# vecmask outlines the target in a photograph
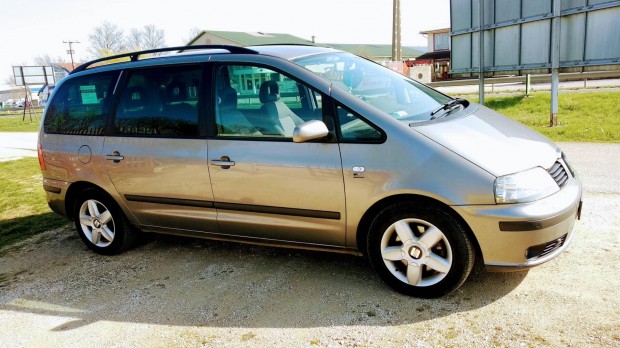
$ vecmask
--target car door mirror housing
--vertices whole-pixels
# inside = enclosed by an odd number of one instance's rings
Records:
[[[299,143],[321,138],[328,136],[329,131],[325,123],[321,121],[317,120],[312,120],[301,124],[295,127],[293,134],[293,142]]]

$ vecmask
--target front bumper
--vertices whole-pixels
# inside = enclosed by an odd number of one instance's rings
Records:
[[[548,197],[534,202],[517,204],[506,204],[475,206],[463,206],[453,207],[465,220],[471,228],[479,244],[487,271],[506,271],[526,269],[541,264],[554,258],[567,248],[572,240],[575,221],[580,215],[582,203],[582,191],[581,184],[577,179],[571,178],[569,183],[558,192]]]

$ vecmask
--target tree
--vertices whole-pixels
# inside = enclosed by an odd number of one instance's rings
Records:
[[[163,29],[158,29],[154,24],[144,26],[143,37],[143,44],[142,49],[152,49],[161,48],[166,46],[165,37],[165,33]]]
[[[43,54],[45,55],[39,55],[34,57],[33,62],[34,60],[34,65],[41,66],[49,66],[53,64],[54,63],[61,63],[65,60],[63,58],[59,56],[55,58],[53,58],[49,55],[47,54]]]
[[[202,32],[202,30],[196,27],[192,27],[194,28],[191,28],[188,34],[188,36],[183,39],[183,45],[187,45],[188,44],[194,39]]]
[[[131,51],[138,51],[142,49],[143,49],[144,40],[144,36],[143,32],[138,29],[134,28],[132,28],[128,34],[126,38],[126,48]]]
[[[114,24],[104,21],[99,26],[95,27],[93,31],[89,36],[90,45],[89,52],[96,57],[103,57],[122,52],[127,48],[123,36],[123,30]]]

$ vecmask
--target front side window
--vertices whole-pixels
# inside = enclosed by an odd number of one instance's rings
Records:
[[[380,143],[383,141],[384,137],[383,133],[376,127],[366,121],[352,111],[342,106],[337,106],[337,111],[339,124],[340,138],[342,143]]]
[[[159,67],[155,69],[144,69],[130,72],[119,99],[115,117],[115,134],[157,137],[193,137],[198,136],[198,115],[197,108],[201,70],[199,66],[181,67]]]
[[[293,138],[293,131],[296,126],[310,120],[322,120],[322,99],[320,94],[314,90],[279,72],[259,66],[233,65],[224,65],[216,68],[216,124],[218,137],[283,138]]]
[[[298,59],[293,62],[332,82],[332,86],[342,89],[372,105],[387,114],[397,119],[412,122],[428,121],[434,116],[430,114],[439,107],[451,100],[451,98],[389,69],[349,53],[337,52],[314,55]]]
[[[57,91],[48,107],[44,122],[44,129],[45,133],[60,134],[91,135],[104,135],[111,104],[113,88],[118,76],[117,72],[86,75],[66,80]]]

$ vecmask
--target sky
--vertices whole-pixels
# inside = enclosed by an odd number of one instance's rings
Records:
[[[101,1],[79,0],[0,0],[0,5],[3,9],[0,19],[0,34],[2,51],[0,55],[0,86],[11,75],[13,65],[33,64],[34,57],[48,54],[53,58],[61,56],[69,63],[68,46],[63,41],[80,41],[73,46],[76,61],[86,61],[93,58],[88,54],[89,42],[88,37],[95,27],[106,21],[116,25],[126,32],[133,28],[139,28],[152,24],[165,31],[167,46],[183,45],[193,27],[203,30],[286,33],[310,40],[313,35],[322,43],[391,44],[393,0],[316,0],[305,2],[290,0],[179,0],[162,2],[153,0],[107,0]],[[401,0],[401,39],[404,46],[427,46],[426,38],[418,33],[422,31],[449,27],[449,0]]]

